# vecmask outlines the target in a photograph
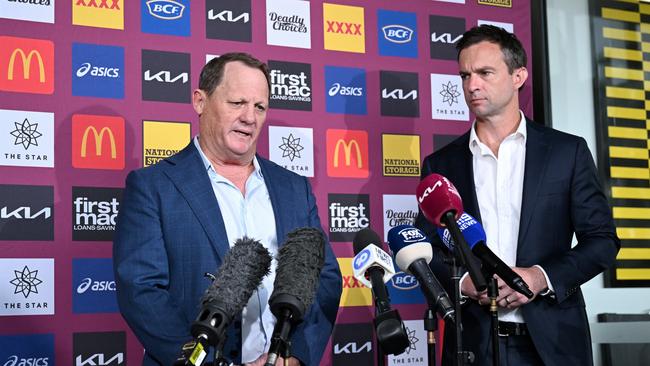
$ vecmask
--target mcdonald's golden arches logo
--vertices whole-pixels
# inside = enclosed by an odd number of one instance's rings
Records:
[[[329,129],[326,134],[327,168],[328,177],[343,177],[366,178],[369,176],[368,156],[368,135],[366,131]]]
[[[16,92],[22,92],[44,94],[52,94],[54,91],[54,44],[48,40],[33,39],[4,36],[0,36],[0,70],[0,90]]]
[[[120,170],[124,168],[125,164],[124,156],[125,140],[125,122],[122,117],[114,116],[105,116],[76,114],[72,116],[72,164],[74,168]]]

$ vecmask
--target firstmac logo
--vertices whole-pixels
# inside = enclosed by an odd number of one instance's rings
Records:
[[[72,164],[75,168],[121,170],[125,165],[125,122],[123,118],[118,116],[107,116],[76,114],[72,116]]]
[[[54,46],[53,42],[46,40],[23,38],[4,36],[0,36],[0,70],[0,90],[15,92],[21,92],[43,94],[53,94],[54,90]]]

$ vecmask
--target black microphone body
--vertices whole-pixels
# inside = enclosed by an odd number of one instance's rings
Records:
[[[437,312],[444,320],[454,322],[455,320],[455,312],[453,304],[445,290],[431,270],[427,262],[423,259],[417,259],[407,268],[417,279],[430,307],[435,308]]]
[[[525,281],[496,255],[489,248],[484,242],[480,242],[472,248],[472,253],[481,260],[484,269],[492,274],[496,274],[509,286],[514,290],[522,294],[530,299],[535,295],[533,293],[529,288]]]

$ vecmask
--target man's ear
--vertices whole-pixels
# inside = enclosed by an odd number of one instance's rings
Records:
[[[208,99],[207,95],[203,90],[199,89],[195,89],[193,92],[192,97],[192,101],[193,107],[197,114],[200,115],[203,113],[206,104]]]
[[[523,86],[528,77],[528,72],[526,68],[527,67],[521,67],[515,70],[514,70],[512,75],[513,81],[513,86],[518,90]]]

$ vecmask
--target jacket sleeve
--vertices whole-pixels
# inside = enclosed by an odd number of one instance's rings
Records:
[[[190,340],[189,323],[182,313],[180,303],[181,299],[174,299],[169,292],[169,263],[162,233],[159,200],[139,170],[128,175],[124,194],[119,214],[113,248],[114,269],[117,288],[117,299],[122,315],[146,350],[147,354],[161,365],[170,365],[180,354],[182,344]]]
[[[342,279],[339,267],[328,240],[325,241],[325,263],[320,275],[319,283],[314,302],[308,311],[303,322],[296,328],[292,337],[291,352],[293,356],[297,358],[305,365],[318,365],[321,359],[330,337],[337,314],[342,288]],[[308,180],[304,178],[306,188],[309,217],[308,226],[322,229],[314,196]]]

